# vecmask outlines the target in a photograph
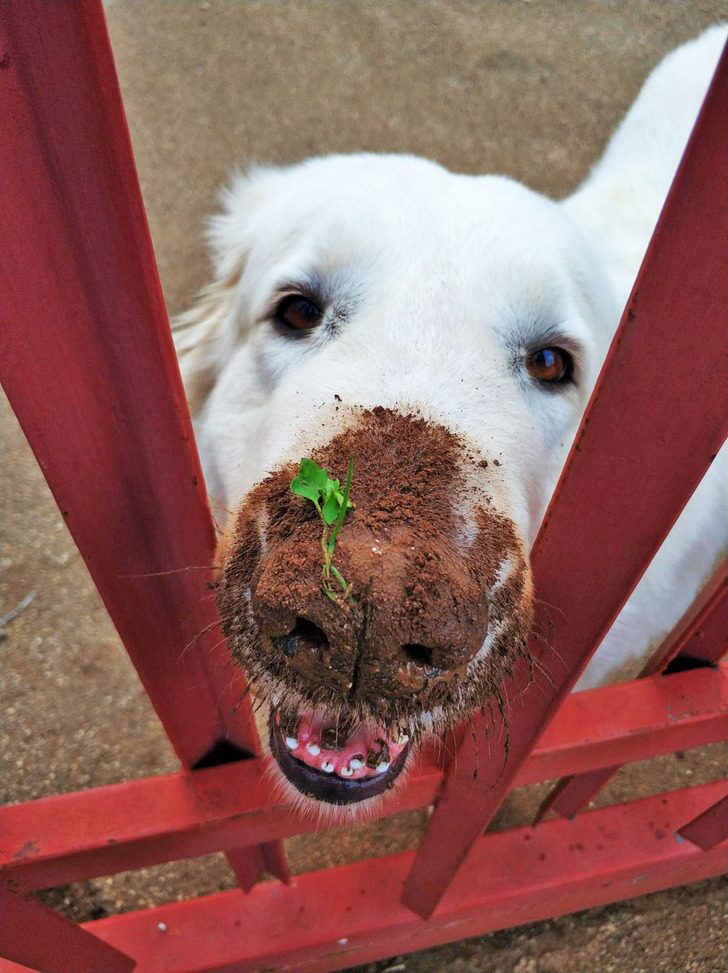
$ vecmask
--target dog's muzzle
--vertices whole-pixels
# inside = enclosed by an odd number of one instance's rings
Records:
[[[514,632],[497,582],[502,564],[523,562],[510,521],[477,507],[476,529],[465,523],[463,451],[457,437],[442,427],[383,409],[361,414],[358,423],[324,447],[314,459],[337,477],[345,472],[349,456],[354,456],[353,510],[348,513],[336,542],[335,562],[351,593],[333,600],[322,587],[321,523],[313,506],[289,491],[295,465],[269,476],[246,500],[238,515],[220,579],[219,600],[224,627],[235,656],[273,702],[269,731],[271,750],[286,778],[305,795],[334,804],[357,803],[386,791],[405,765],[411,742],[435,718],[442,724],[451,723],[485,700],[495,670],[486,664],[484,647],[497,631],[517,647],[523,643],[523,611]],[[524,597],[526,570],[506,582],[515,604]],[[495,653],[499,671],[507,664],[508,652]]]

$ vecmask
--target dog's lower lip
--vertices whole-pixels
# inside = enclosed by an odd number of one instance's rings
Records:
[[[410,747],[409,741],[387,769],[373,776],[355,780],[344,779],[335,773],[328,774],[306,764],[291,754],[287,748],[273,712],[270,722],[270,749],[284,775],[301,793],[316,800],[336,805],[346,805],[361,802],[380,795],[390,788],[404,767]]]

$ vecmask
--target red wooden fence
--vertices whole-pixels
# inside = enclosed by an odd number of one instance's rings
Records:
[[[445,774],[427,754],[387,813],[434,803],[435,811],[420,850],[299,877],[290,885],[279,839],[312,827],[272,799],[263,777],[255,728],[246,702],[233,711],[245,685],[213,638],[194,636],[216,621],[211,599],[204,598],[214,534],[173,350],[100,3],[24,0],[0,5],[1,204],[4,249],[0,263],[0,376],[69,527],[183,765],[180,773],[7,807],[0,817],[0,971],[237,971],[265,968],[324,971],[719,874],[728,864],[727,783],[695,787],[572,816],[623,762],[722,739],[728,735],[728,666],[714,665],[566,697],[569,690],[728,434],[728,263],[728,200],[723,187],[728,166],[728,59],[724,55],[532,556],[539,600],[553,606],[549,636],[565,666],[527,688],[522,670],[509,682],[511,750],[503,754],[497,725],[487,760],[468,730]],[[77,926],[37,902],[31,889],[225,849],[242,889]],[[676,650],[714,664],[727,649],[725,564],[651,667],[656,674]],[[496,834],[481,835],[510,786],[569,775],[547,807],[569,815]],[[264,868],[283,881],[255,884]],[[201,571],[149,575],[193,564]],[[477,720],[479,737],[492,728]]]

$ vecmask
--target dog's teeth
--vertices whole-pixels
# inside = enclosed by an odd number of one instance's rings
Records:
[[[410,738],[406,732],[402,732],[396,741],[398,745],[403,745],[407,743]]]
[[[306,748],[307,752],[313,756],[317,756],[320,754],[321,750],[320,746],[314,742],[310,741],[306,743]]]
[[[290,750],[294,750],[298,748],[299,744],[298,740],[293,737],[287,736],[285,739],[285,743],[286,747]]]
[[[376,772],[382,773],[388,770],[391,765],[387,762],[384,761],[379,763],[376,767]]]
[[[354,771],[350,765],[346,765],[341,768],[339,772],[341,776],[346,777],[350,777],[353,775]]]
[[[364,768],[364,762],[363,757],[355,756],[350,759],[349,765],[353,771],[354,771]]]
[[[334,765],[332,761],[326,760],[321,762],[320,769],[327,773],[332,773],[334,769]]]

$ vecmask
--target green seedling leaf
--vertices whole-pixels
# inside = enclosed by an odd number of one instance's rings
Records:
[[[333,497],[341,493],[339,479],[335,480],[327,479],[322,492],[325,503],[326,502]]]
[[[297,495],[310,500],[319,508],[320,494],[318,487],[312,484],[307,480],[297,475],[292,481],[290,485],[291,492]]]
[[[309,482],[313,485],[318,485],[324,483],[327,477],[327,471],[319,467],[312,459],[301,458],[298,474],[301,478]]]
[[[298,472],[290,484],[290,489],[294,494],[310,500],[320,512],[322,499],[326,499],[330,482],[327,470],[318,466],[313,460],[301,458]]]
[[[337,499],[336,495],[333,494],[328,497],[323,506],[321,513],[324,521],[329,526],[334,523],[339,513],[340,507],[340,503]]]

